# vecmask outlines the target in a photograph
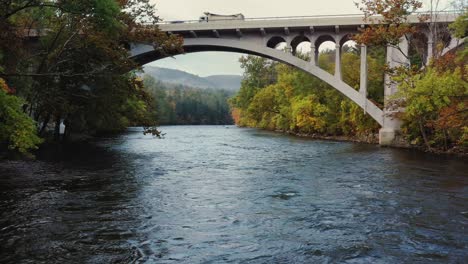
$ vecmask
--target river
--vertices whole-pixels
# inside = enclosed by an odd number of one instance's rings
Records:
[[[166,139],[154,139],[135,128],[122,135],[39,154],[37,162],[12,161],[0,163],[0,263],[392,263],[464,263],[468,258],[468,163],[466,159],[425,154],[415,151],[380,148],[372,145],[302,139],[259,130],[219,126],[162,127]]]

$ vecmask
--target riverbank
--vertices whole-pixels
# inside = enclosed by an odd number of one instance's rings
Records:
[[[358,136],[342,136],[324,135],[316,134],[296,133],[292,131],[286,131],[286,132],[279,130],[275,131],[275,132],[287,134],[293,136],[304,138],[307,138],[321,140],[326,140],[342,142],[350,142],[359,143],[370,144],[374,144],[374,145],[379,143],[378,135],[377,134],[373,134]]]
[[[346,136],[330,135],[323,135],[315,133],[311,134],[303,133],[298,133],[291,131],[274,130],[273,132],[290,135],[296,137],[313,139],[318,140],[323,140],[341,142],[351,142],[356,143],[378,145],[379,143],[379,136],[377,133],[373,134],[363,135]],[[457,156],[460,157],[468,158],[468,149],[462,149],[458,147],[454,147],[447,150],[433,148],[430,150],[422,146],[409,143],[404,137],[403,135],[399,135],[396,141],[398,142],[389,148],[404,149],[411,149],[420,151],[425,153],[429,153],[439,155]]]

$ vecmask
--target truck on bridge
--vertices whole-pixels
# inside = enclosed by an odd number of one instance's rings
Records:
[[[205,15],[200,17],[199,22],[219,21],[222,20],[244,20],[245,18],[246,17],[242,14],[241,13],[232,15],[222,15],[206,12],[203,14]]]

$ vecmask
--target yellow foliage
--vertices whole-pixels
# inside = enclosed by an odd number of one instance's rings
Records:
[[[8,93],[10,90],[6,83],[6,81],[4,79],[0,78],[0,89]]]

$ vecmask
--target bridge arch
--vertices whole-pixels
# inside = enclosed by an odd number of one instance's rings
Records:
[[[347,34],[342,37],[341,38],[339,43],[342,48],[346,42],[351,41],[353,40],[352,36],[354,35],[352,34]]]
[[[274,36],[270,38],[267,43],[267,47],[274,49],[275,49],[282,43],[287,43],[286,39],[280,36]]]
[[[293,54],[297,54],[298,52],[298,48],[301,43],[307,42],[311,43],[311,41],[307,36],[303,35],[299,35],[292,39],[291,46]]]
[[[309,62],[303,60],[290,54],[284,52],[273,48],[266,47],[255,42],[251,42],[241,41],[234,39],[204,38],[186,38],[184,44],[185,53],[191,53],[207,51],[218,51],[242,53],[264,57],[270,59],[284,63],[299,69],[316,77],[327,83],[363,108],[366,113],[367,113],[382,126],[384,125],[384,119],[383,110],[379,109],[373,102],[364,97],[357,91],[353,88],[339,79]],[[132,52],[132,57],[140,66],[170,56],[169,54],[164,54],[157,50],[152,49],[150,50],[144,50],[138,53]]]
[[[317,49],[319,49],[319,48],[323,43],[328,41],[332,42],[336,44],[336,40],[335,39],[332,35],[326,34],[322,35],[320,35],[316,40],[314,44]]]

